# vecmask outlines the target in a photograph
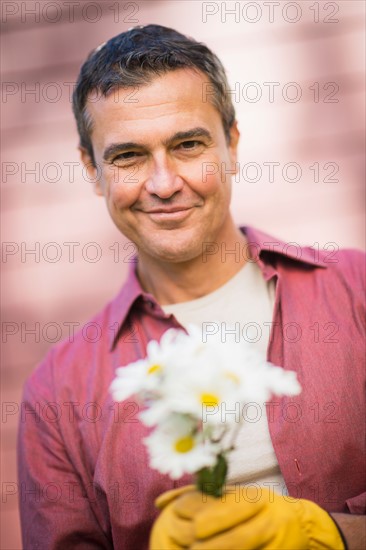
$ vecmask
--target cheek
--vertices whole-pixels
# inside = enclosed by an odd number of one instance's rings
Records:
[[[220,197],[224,197],[230,194],[230,175],[226,175],[224,171],[223,173],[219,165],[212,166],[210,165],[205,167],[203,172],[200,176],[199,184],[194,188],[196,192],[200,193],[204,196],[208,197],[212,196],[216,198]]]
[[[185,173],[181,173],[186,179],[197,193],[208,196],[230,193],[230,186],[232,168],[229,157],[228,152],[224,150],[216,151],[209,151],[205,158],[188,164],[183,169]]]
[[[221,169],[220,162],[214,161],[207,161],[188,165],[180,170],[180,175],[189,185],[189,186],[193,191],[202,196],[210,196],[222,191],[225,186],[225,180],[224,182],[225,175],[221,176]]]
[[[124,181],[126,180],[122,177],[119,177],[118,180],[116,178],[109,180],[107,186],[106,199],[110,209],[115,210],[122,210],[128,208],[134,204],[137,200],[139,196],[140,192],[140,187],[137,182]]]

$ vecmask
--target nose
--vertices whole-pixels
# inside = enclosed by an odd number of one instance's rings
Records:
[[[176,192],[181,190],[184,184],[183,179],[178,174],[174,162],[165,155],[162,155],[154,159],[152,170],[145,184],[146,189],[149,193],[157,196],[162,199],[167,199],[174,195]]]

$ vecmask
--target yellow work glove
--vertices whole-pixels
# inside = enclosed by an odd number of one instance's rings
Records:
[[[171,490],[164,493],[157,498],[155,502],[156,507],[162,511],[153,526],[150,537],[150,550],[175,550],[185,548],[194,540],[193,533],[193,526],[192,521],[187,521],[176,516],[173,510],[172,504],[181,496],[187,493],[195,493],[195,485],[190,485]],[[185,546],[182,546],[182,542],[176,542],[176,534],[179,540],[184,542]]]
[[[336,525],[328,513],[311,501],[281,496],[264,488],[246,487],[243,492],[240,488],[228,487],[227,492],[222,498],[209,497],[191,488],[176,495],[172,491],[163,495],[157,504],[164,508],[154,527],[151,543],[151,550],[159,550],[188,548],[192,550],[276,549],[287,550],[318,550],[323,549],[344,550],[345,546]],[[158,539],[153,536],[164,531],[166,546],[157,546]]]

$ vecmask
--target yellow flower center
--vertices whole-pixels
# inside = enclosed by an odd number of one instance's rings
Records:
[[[227,378],[228,378],[234,382],[234,383],[239,384],[240,381],[238,376],[232,372],[227,371],[225,374],[226,374]]]
[[[176,452],[181,453],[185,453],[191,451],[194,446],[194,440],[192,436],[185,436],[175,441],[174,447],[175,447]]]
[[[147,372],[149,374],[153,374],[158,372],[162,370],[162,367],[159,365],[155,364],[150,367]]]
[[[218,405],[220,402],[220,400],[218,396],[214,394],[207,393],[203,393],[202,395],[201,393],[201,403],[204,405]]]

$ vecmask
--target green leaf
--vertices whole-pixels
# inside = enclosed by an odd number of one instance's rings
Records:
[[[217,462],[214,467],[210,468],[207,467],[200,470],[197,474],[197,478],[196,485],[198,489],[204,493],[218,498],[222,495],[223,487],[225,484],[228,469],[227,460],[223,454],[219,454]]]

